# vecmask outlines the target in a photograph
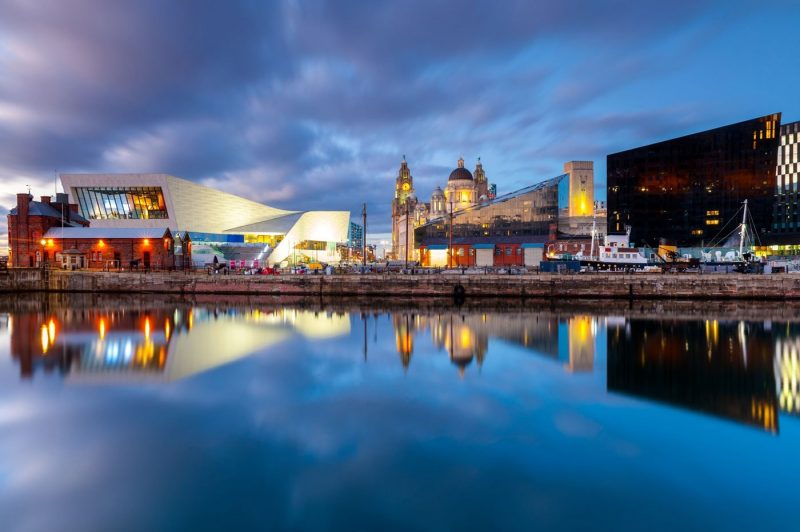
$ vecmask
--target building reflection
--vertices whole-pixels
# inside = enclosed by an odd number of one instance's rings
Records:
[[[775,327],[776,340],[774,350],[774,371],[779,408],[783,411],[790,414],[800,414],[800,389],[799,385],[800,379],[800,325],[787,323]]]
[[[392,317],[395,333],[396,347],[404,368],[409,368],[414,348],[414,335],[429,333],[435,348],[446,352],[462,377],[473,363],[480,370],[489,350],[490,338],[521,346],[547,358],[562,362],[567,370],[573,372],[589,371],[593,368],[598,318],[587,316],[575,316],[564,318],[534,314],[519,314],[455,313],[424,315],[405,313],[395,313]]]
[[[630,319],[609,321],[607,383],[609,390],[674,405],[760,427],[771,432],[778,432],[778,404],[772,346],[786,343],[775,339],[770,322],[720,321],[716,320],[694,321]]]
[[[29,379],[38,373],[58,373],[69,381],[88,382],[107,382],[133,380],[171,381],[185,378],[231,362],[285,340],[294,334],[313,339],[334,337],[350,333],[350,321],[347,315],[291,309],[263,311],[256,309],[171,308],[139,310],[85,310],[63,309],[42,313],[15,314],[10,336],[11,355],[19,365],[21,377]]]

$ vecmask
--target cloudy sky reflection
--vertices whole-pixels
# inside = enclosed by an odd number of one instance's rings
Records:
[[[280,528],[395,528],[412,529],[475,528],[528,529],[530,523],[579,531],[602,523],[614,528],[690,529],[738,528],[772,528],[794,514],[788,494],[798,471],[793,453],[800,434],[798,418],[781,413],[778,433],[668,403],[607,391],[607,348],[617,349],[603,318],[543,318],[485,315],[385,315],[366,317],[367,356],[364,360],[364,322],[356,313],[339,318],[322,313],[301,319],[337,320],[336,332],[321,338],[304,336],[297,317],[247,312],[245,317],[196,311],[192,330],[174,329],[176,335],[202,331],[201,323],[218,324],[221,336],[232,319],[285,330],[281,340],[244,357],[177,380],[79,379],[76,374],[94,367],[75,357],[64,374],[34,363],[33,377],[20,377],[21,362],[10,355],[10,330],[0,331],[0,514],[13,530],[245,529],[264,524]],[[74,337],[68,316],[57,314],[56,348]],[[405,368],[402,353],[407,324],[412,324],[413,352]],[[591,368],[563,358],[583,355],[590,344]],[[141,323],[141,315],[108,318],[108,324]],[[535,332],[548,329],[556,336],[556,345]],[[771,489],[743,491],[741,482]],[[17,315],[11,329],[20,330],[25,319]],[[724,499],[727,512],[709,511]],[[41,350],[37,333],[31,344]]]

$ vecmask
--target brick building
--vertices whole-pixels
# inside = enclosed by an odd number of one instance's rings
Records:
[[[120,269],[173,269],[177,266],[175,252],[175,239],[168,228],[92,228],[74,227],[61,229],[51,228],[44,236],[44,247],[50,256],[54,257],[61,268],[80,269],[84,268],[113,270]],[[185,253],[191,253],[191,244],[187,241],[183,247]],[[191,263],[190,257],[186,262]]]
[[[54,202],[51,196],[42,196],[40,201],[34,201],[33,196],[28,193],[17,194],[17,204],[7,216],[8,224],[9,265],[16,267],[33,267],[41,265],[42,261],[54,260],[54,256],[48,248],[40,243],[50,229],[57,227],[71,228],[88,226],[89,222],[79,214],[77,204],[68,204],[68,194],[57,194]]]

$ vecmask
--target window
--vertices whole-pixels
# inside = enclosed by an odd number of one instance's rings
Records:
[[[462,247],[460,248],[458,248],[458,253],[457,251],[458,256],[463,257],[464,255],[464,248]]]
[[[505,250],[505,255],[507,256],[511,256],[511,251],[512,251],[511,247],[507,247]]]
[[[90,220],[107,219],[167,219],[168,215],[161,187],[77,187],[75,191],[81,213],[86,218]]]

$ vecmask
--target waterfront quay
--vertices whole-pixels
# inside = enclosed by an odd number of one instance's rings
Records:
[[[800,275],[790,274],[756,275],[736,274],[586,273],[574,274],[552,273],[530,273],[515,275],[493,274],[441,274],[407,275],[403,274],[246,276],[242,275],[209,275],[202,273],[164,272],[117,272],[10,269],[7,275],[0,276],[0,293],[37,291],[62,292],[197,294],[226,294],[331,297],[337,296],[415,298],[521,298],[566,299],[595,298],[626,299],[745,299],[800,300]]]

